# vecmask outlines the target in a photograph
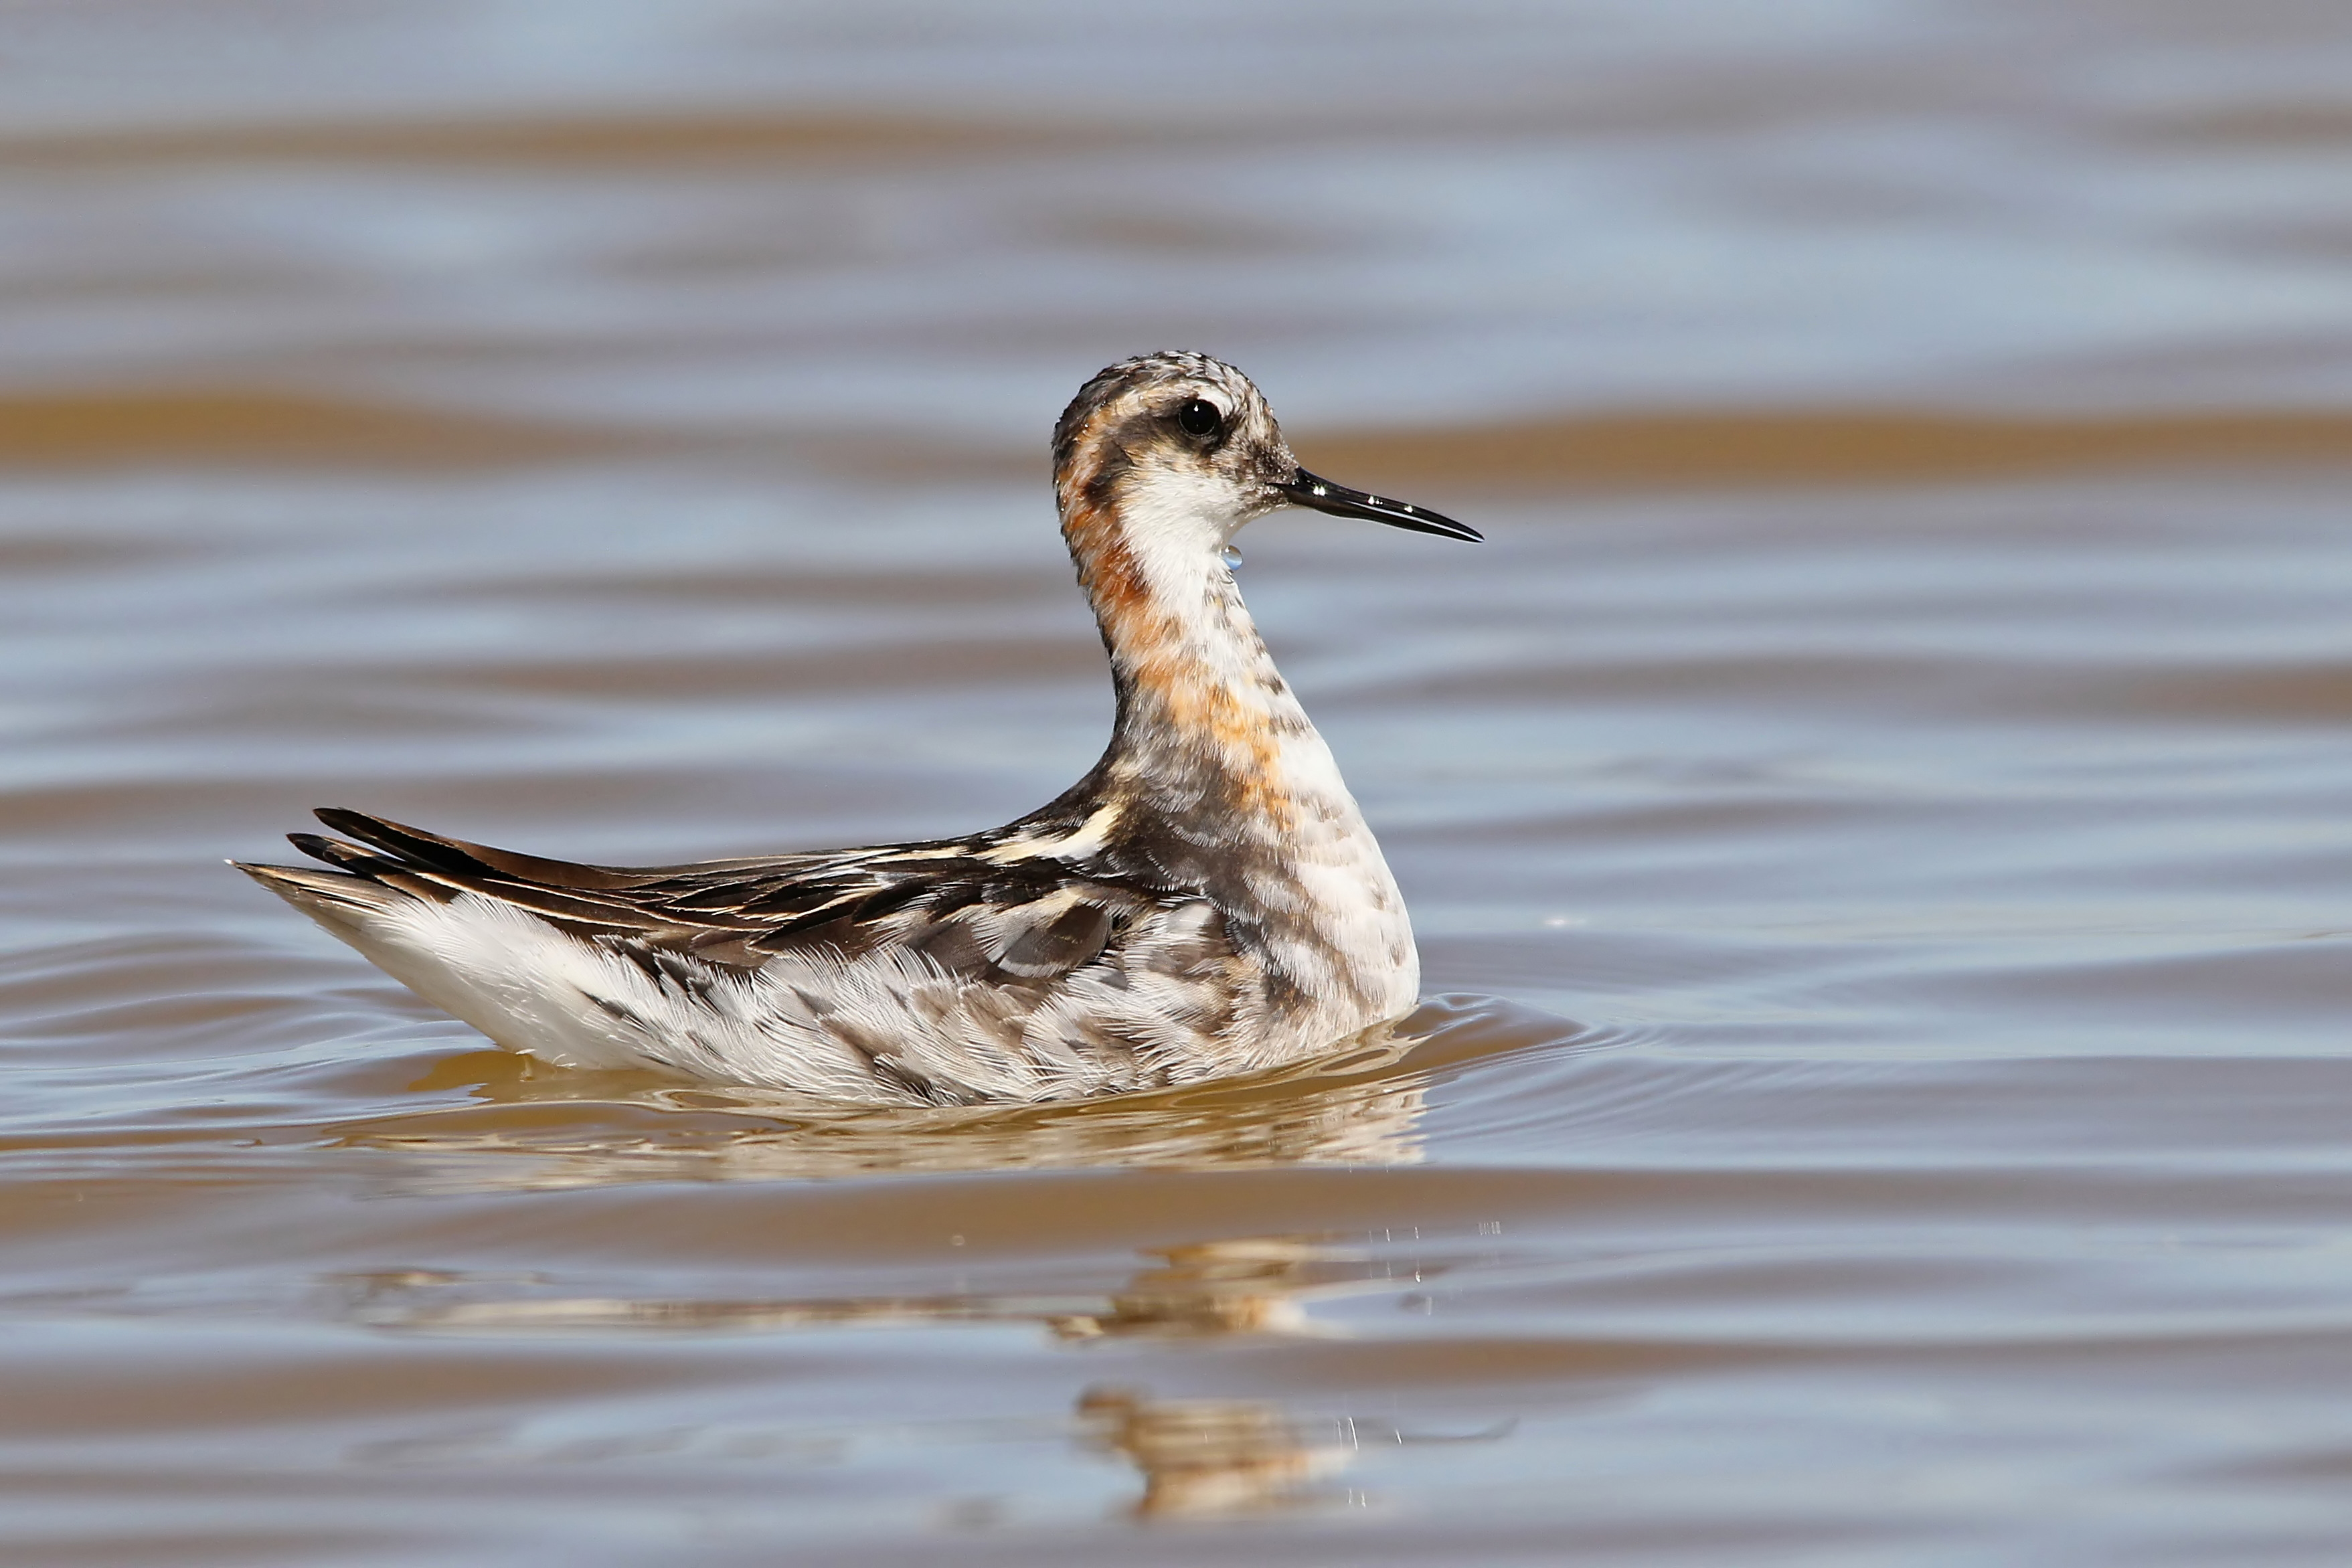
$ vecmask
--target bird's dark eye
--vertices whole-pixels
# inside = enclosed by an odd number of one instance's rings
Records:
[[[1190,434],[1199,437],[1213,436],[1221,428],[1223,417],[1216,406],[1202,399],[1192,399],[1182,404],[1177,412],[1177,420],[1182,429]]]

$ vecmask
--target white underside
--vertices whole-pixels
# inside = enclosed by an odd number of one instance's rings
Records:
[[[710,967],[693,988],[679,985],[499,900],[466,894],[446,904],[405,900],[337,926],[337,934],[410,989],[507,1047],[562,1065],[595,1069],[656,1068],[703,1078],[789,1089],[838,1100],[898,1103],[908,1098],[904,1086],[877,1074],[868,1050],[880,1045],[901,1069],[975,1097],[1023,1101],[1066,1098],[1257,1070],[1317,1054],[1381,1019],[1347,1014],[1256,1020],[1246,1040],[1210,1038],[1175,1022],[1192,1009],[1187,980],[1141,968],[1118,976],[1077,972],[1060,979],[1045,1003],[1017,1010],[1003,988],[953,975],[905,948],[886,948],[846,963],[820,955],[782,955],[753,973]],[[1141,1059],[1109,1059],[1086,1049],[1089,1024],[1150,1042]],[[1160,913],[1161,941],[1196,934],[1212,911],[1198,904]],[[1417,977],[1399,975],[1395,1013],[1410,1009]]]

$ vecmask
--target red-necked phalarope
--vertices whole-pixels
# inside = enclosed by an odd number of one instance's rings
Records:
[[[1273,1066],[1317,1054],[1416,1005],[1419,957],[1398,886],[1328,749],[1274,664],[1236,591],[1230,541],[1251,520],[1286,504],[1465,540],[1482,537],[1452,518],[1322,480],[1298,466],[1259,390],[1236,369],[1200,353],[1160,352],[1110,366],[1082,387],[1055,429],[1055,486],[1062,528],[1110,657],[1117,701],[1115,733],[1100,762],[1058,800],[1007,826],[964,839],[636,869],[573,864],[472,844],[345,810],[316,813],[353,841],[296,832],[292,843],[333,871],[236,863],[415,992],[506,1046],[564,1065],[662,1069],[852,1101],[946,1103],[1044,1100],[1139,1089]]]

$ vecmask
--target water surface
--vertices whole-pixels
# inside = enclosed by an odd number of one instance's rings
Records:
[[[42,1564],[707,1563],[2337,1563],[2352,1542],[2352,31],[2328,7],[1929,5],[1193,7],[1112,19],[1076,6],[125,5],[21,7],[0,102],[0,1542]],[[723,1087],[555,1071],[488,1050],[223,866],[337,803],[551,855],[646,862],[953,833],[1003,821],[1059,791],[1100,749],[1108,683],[1049,520],[1045,432],[1097,365],[1163,343],[1220,351],[1261,379],[1310,465],[1475,522],[1485,548],[1288,515],[1247,535],[1244,590],[1387,844],[1421,931],[1429,999],[1399,1034],[1312,1072],[1087,1106],[944,1114],[824,1112]]]

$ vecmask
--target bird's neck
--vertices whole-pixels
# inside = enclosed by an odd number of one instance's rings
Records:
[[[1418,962],[1401,893],[1329,751],[1279,673],[1247,613],[1215,532],[1183,549],[1166,542],[1173,530],[1118,530],[1117,518],[1069,508],[1064,525],[1113,667],[1118,709],[1114,739],[1100,762],[1067,800],[1084,811],[1065,845],[1092,833],[1173,886],[1194,888],[1217,899],[1228,933],[1263,965],[1268,994],[1307,1011],[1309,1032],[1336,1036],[1409,1009],[1418,988]]]
[[[1193,538],[1121,527],[1117,517],[1074,507],[1064,527],[1112,664],[1118,714],[1104,782],[1131,797],[1162,800],[1169,810],[1198,810],[1237,825],[1255,822],[1279,833],[1301,810],[1355,811],[1320,740],[1255,630],[1214,534]]]

